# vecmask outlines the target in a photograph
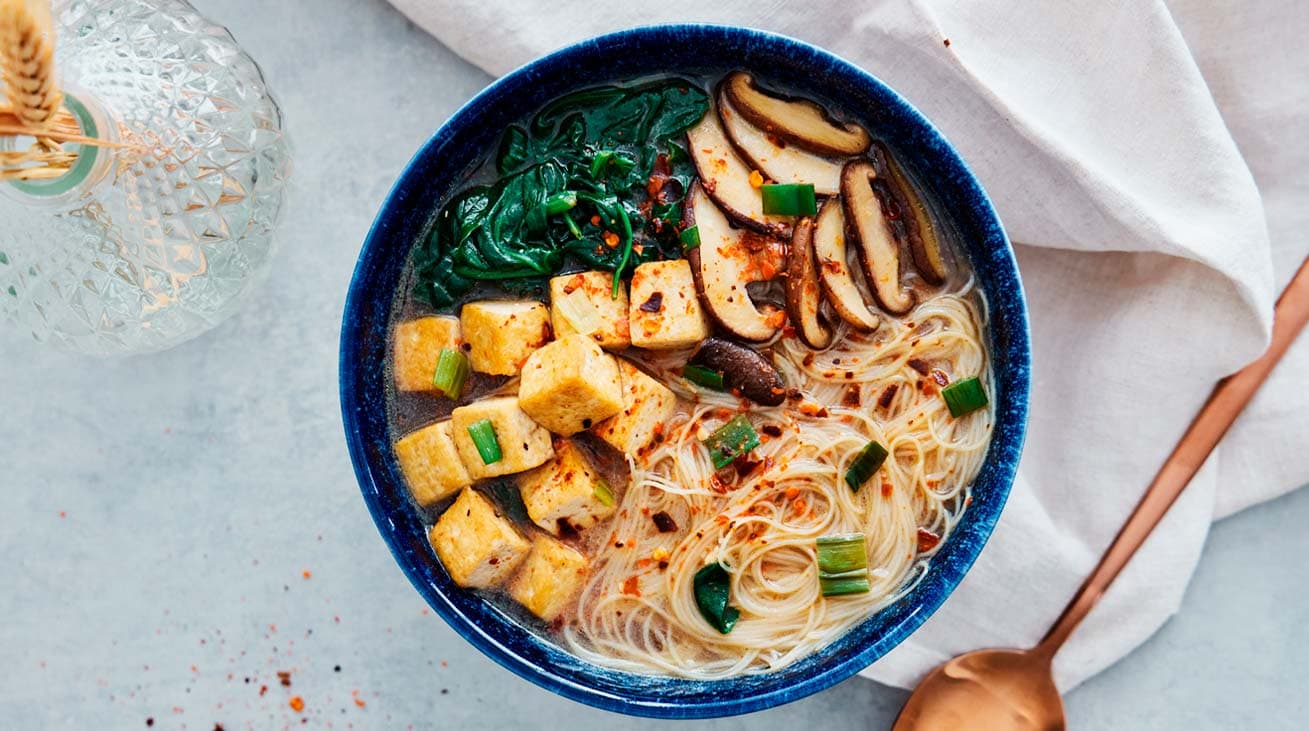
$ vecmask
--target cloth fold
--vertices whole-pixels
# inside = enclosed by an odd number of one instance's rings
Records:
[[[1302,133],[1309,118],[1309,90],[1286,82],[1309,76],[1309,55],[1298,42],[1309,29],[1309,6],[1278,0],[1242,4],[1242,14],[1262,21],[1237,24],[1210,3],[1127,0],[1083,5],[924,0],[863,3],[670,0],[635,13],[622,3],[555,3],[546,10],[511,0],[391,0],[403,12],[465,58],[495,75],[568,43],[611,30],[659,22],[713,22],[752,26],[809,40],[855,62],[896,88],[938,125],[982,180],[1016,245],[1032,315],[1034,378],[1028,445],[1009,504],[990,544],[954,595],[917,633],[863,674],[905,688],[933,666],[957,653],[986,646],[1025,646],[1038,641],[1095,563],[1216,381],[1256,357],[1268,342],[1275,292],[1309,251],[1309,142]],[[1056,681],[1065,691],[1120,658],[1152,634],[1178,607],[1212,520],[1309,482],[1309,394],[1290,380],[1309,369],[1309,344],[1302,341],[1117,582],[1056,659]]]

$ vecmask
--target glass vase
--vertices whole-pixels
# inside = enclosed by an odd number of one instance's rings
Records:
[[[274,253],[273,237],[292,160],[282,117],[258,67],[224,28],[205,19],[183,0],[67,0],[53,4],[57,41],[55,58],[67,108],[85,136],[106,142],[106,146],[65,145],[78,156],[66,173],[50,179],[0,182],[0,314],[39,340],[99,356],[139,353],[168,348],[206,331],[231,314],[267,272]],[[32,140],[0,136],[0,147],[28,144]]]

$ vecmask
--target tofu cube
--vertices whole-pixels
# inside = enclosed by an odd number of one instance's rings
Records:
[[[554,277],[550,281],[551,321],[556,339],[577,332],[566,316],[561,313],[561,305],[566,299],[571,302],[570,306],[591,308],[598,328],[588,336],[604,348],[616,350],[628,347],[631,343],[628,309],[628,299],[626,287],[620,284],[619,297],[612,298],[612,272],[590,271]]]
[[[572,334],[543,346],[529,356],[522,370],[518,397],[520,407],[535,421],[556,434],[569,435],[583,430],[619,412],[623,408],[619,369],[615,358],[587,336]]]
[[[676,413],[677,397],[671,390],[625,360],[619,359],[619,367],[623,382],[623,410],[609,419],[594,426],[591,432],[625,454],[638,455],[657,434],[662,434],[666,424]]]
[[[538,536],[533,540],[530,552],[509,584],[509,595],[542,620],[553,621],[565,611],[585,583],[588,565],[587,560],[581,553],[557,540],[544,536]]]
[[[416,501],[424,507],[429,507],[473,482],[459,455],[453,437],[451,421],[447,420],[424,427],[405,436],[396,443],[395,450],[405,480]]]
[[[454,441],[461,460],[473,480],[521,472],[543,464],[554,455],[551,434],[522,411],[516,397],[501,397],[482,400],[453,409],[451,418]],[[491,464],[484,462],[468,431],[469,426],[484,419],[491,421],[502,455],[500,460]]]
[[[637,267],[631,279],[629,315],[631,343],[636,346],[651,349],[676,349],[695,345],[710,335],[709,324],[698,298],[690,265],[685,259],[644,263]]]
[[[476,371],[496,375],[516,376],[528,356],[536,349],[550,340],[549,311],[542,303],[529,301],[490,300],[473,302],[464,305],[461,312],[461,321],[464,339],[470,347],[469,354],[471,368]]]
[[[488,499],[470,488],[465,488],[450,507],[443,513],[429,532],[429,540],[442,564],[455,583],[465,588],[487,588],[502,583],[527,556],[531,545],[518,531],[508,519],[500,515]]]
[[[429,316],[403,322],[396,325],[393,341],[393,371],[397,389],[403,391],[436,391],[433,381],[440,352],[443,348],[458,349],[462,341],[460,322],[457,318],[442,316]]]
[[[558,535],[561,520],[575,531],[580,532],[612,514],[616,507],[604,503],[595,493],[596,488],[603,480],[578,446],[569,440],[563,439],[557,441],[554,458],[541,467],[519,476],[518,484],[524,505],[532,521],[550,533]]]

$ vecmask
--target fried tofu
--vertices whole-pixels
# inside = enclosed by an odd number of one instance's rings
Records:
[[[396,324],[393,340],[393,371],[397,390],[405,391],[436,391],[433,381],[440,353],[443,348],[458,349],[462,343],[460,319],[444,316],[427,316]]]
[[[553,447],[550,433],[521,410],[516,397],[498,397],[479,401],[453,409],[451,416],[453,437],[459,455],[470,476],[475,480],[521,472],[541,465],[553,456]],[[484,419],[490,420],[501,451],[501,460],[486,465],[467,428]]]
[[[612,491],[576,444],[565,438],[556,442],[555,457],[543,465],[518,477],[518,484],[523,502],[532,521],[552,534],[559,534],[561,521],[575,531],[580,532],[611,515],[615,509]],[[609,504],[597,494],[597,488],[601,488],[609,497]]]
[[[470,365],[473,370],[487,374],[512,376],[518,374],[523,364],[532,352],[550,340],[549,310],[541,302],[527,301],[489,300],[466,303],[462,308],[460,318],[464,340],[469,346]]]
[[[471,484],[472,480],[459,455],[453,439],[451,420],[430,424],[407,435],[395,443],[395,452],[407,485],[417,503],[425,507],[429,507]]]
[[[592,427],[591,432],[625,454],[636,455],[666,428],[666,424],[677,411],[677,396],[662,384],[625,360],[619,358],[619,367],[623,383],[623,410],[614,416]]]
[[[488,588],[502,583],[528,555],[531,545],[518,531],[510,520],[500,514],[489,500],[471,488],[465,488],[447,510],[443,513],[429,532],[429,540],[442,564],[455,583],[465,588]]]
[[[673,349],[690,347],[707,338],[710,333],[709,323],[698,298],[690,265],[685,259],[644,263],[637,267],[631,278],[629,313],[631,344],[648,349]]]
[[[588,561],[581,553],[557,540],[544,536],[538,536],[533,540],[530,552],[510,582],[508,590],[511,597],[544,621],[552,621],[562,614],[582,587],[587,575]]]
[[[606,349],[619,350],[628,347],[631,343],[628,308],[627,286],[621,281],[617,298],[612,297],[612,272],[588,271],[554,277],[550,280],[551,320],[555,337],[561,339],[565,336],[577,332],[570,319],[570,308],[581,308],[586,316],[591,319],[594,330],[588,336]]]
[[[572,334],[552,342],[531,353],[523,367],[519,390],[519,406],[534,420],[556,434],[569,435],[583,430],[619,412],[623,406],[618,364],[615,359],[586,335]]]

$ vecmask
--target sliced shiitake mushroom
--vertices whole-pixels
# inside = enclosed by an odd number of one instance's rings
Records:
[[[870,141],[868,132],[856,124],[838,122],[830,117],[822,107],[810,100],[783,98],[759,90],[749,73],[737,72],[727,77],[722,86],[723,92],[743,117],[758,128],[785,141],[819,154],[839,156],[859,155],[868,148]]]
[[[719,93],[718,112],[726,135],[745,162],[762,173],[764,177],[780,183],[811,183],[817,195],[833,195],[838,194],[842,167],[841,163],[789,145],[749,121],[741,115],[725,94]]]
[[[769,360],[752,348],[720,338],[712,337],[705,340],[689,362],[722,373],[724,386],[761,405],[776,406],[784,402],[786,389],[779,373]]]
[[[914,306],[915,298],[912,291],[903,286],[901,274],[901,243],[892,225],[883,199],[887,193],[879,194],[875,187],[882,187],[882,182],[877,176],[874,166],[866,160],[856,160],[847,164],[842,174],[841,194],[846,217],[848,235],[855,240],[870,291],[885,312],[897,315],[907,313]]]
[[[857,330],[871,332],[877,329],[882,321],[881,317],[870,310],[848,264],[844,215],[841,200],[834,198],[826,201],[822,206],[815,222],[812,241],[815,261],[820,281],[827,295],[827,299],[839,316]]]
[[[750,183],[752,168],[740,158],[725,134],[718,115],[711,109],[698,124],[687,131],[689,152],[706,193],[737,224],[762,233],[781,234],[789,232],[789,221],[786,217],[766,216],[763,212],[762,199],[759,189]]]
[[[714,320],[726,331],[746,341],[763,341],[772,337],[779,329],[770,323],[771,317],[757,308],[747,292],[747,284],[761,278],[744,240],[746,231],[732,228],[724,214],[707,194],[700,182],[695,182],[687,198],[684,215],[685,225],[698,227],[700,244],[687,252],[686,257],[691,266],[699,296]]]
[[[830,346],[833,333],[820,319],[819,312],[822,292],[814,252],[813,240],[814,232],[814,221],[811,216],[798,219],[793,229],[788,264],[788,275],[786,285],[786,299],[788,315],[802,341],[814,349],[822,349]]]
[[[948,276],[948,268],[938,233],[929,211],[901,167],[881,141],[874,143],[872,156],[878,175],[886,184],[897,204],[915,267],[924,280],[933,285],[941,285]]]

